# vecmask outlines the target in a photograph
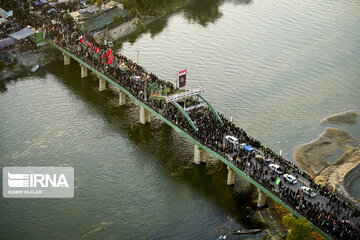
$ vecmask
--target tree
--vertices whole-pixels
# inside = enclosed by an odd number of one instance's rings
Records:
[[[123,18],[121,14],[120,16],[114,16],[114,22],[117,24],[119,24],[123,22]]]
[[[286,228],[290,229],[290,232],[287,237],[287,240],[312,240],[311,229],[310,223],[305,219],[300,219],[295,217],[291,215],[286,215],[282,220],[282,221]]]
[[[6,63],[2,60],[0,60],[0,73],[5,67]]]
[[[130,16],[133,17],[137,16],[137,12],[136,8],[132,8],[130,11]]]
[[[123,5],[124,3],[124,8],[130,10],[134,8],[137,8],[137,1],[135,0],[124,0]]]

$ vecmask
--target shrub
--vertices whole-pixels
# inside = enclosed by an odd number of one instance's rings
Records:
[[[5,67],[6,63],[2,60],[0,60],[0,73]]]
[[[282,221],[285,226],[286,227],[290,229],[290,232],[288,236],[287,235],[287,240],[313,240],[310,229],[311,231],[310,223],[305,219],[299,219],[294,217],[290,215],[286,215],[282,220]]]
[[[114,16],[114,22],[117,24],[119,24],[123,22],[123,18],[120,14],[120,16]]]
[[[129,10],[135,8],[137,8],[137,1],[135,0],[124,0],[124,4],[123,2],[124,8]]]
[[[137,16],[137,12],[135,8],[133,8],[130,10],[130,14],[132,18],[133,17]]]

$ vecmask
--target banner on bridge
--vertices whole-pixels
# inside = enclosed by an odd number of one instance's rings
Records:
[[[186,69],[184,70],[179,72],[179,88],[181,88],[186,86],[186,77],[187,71]]]
[[[173,95],[167,97],[166,100],[167,103],[179,100],[183,98],[192,96],[203,93],[205,90],[205,88],[200,88],[192,90],[177,94]]]

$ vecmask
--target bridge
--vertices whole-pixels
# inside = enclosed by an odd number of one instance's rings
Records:
[[[261,208],[266,205],[266,197],[268,196],[299,218],[307,218],[314,229],[327,239],[331,239],[334,237],[323,228],[314,222],[300,211],[289,204],[286,198],[281,198],[281,189],[277,184],[272,188],[265,186],[262,181],[250,174],[252,168],[241,168],[241,160],[234,160],[234,152],[223,154],[219,154],[219,152],[203,144],[197,139],[192,136],[189,132],[182,128],[152,107],[119,83],[112,78],[108,76],[102,71],[89,64],[70,51],[59,45],[54,40],[44,39],[47,43],[61,51],[64,57],[64,65],[69,65],[71,60],[77,61],[81,69],[81,78],[87,77],[89,70],[96,74],[99,80],[99,91],[106,90],[106,84],[110,84],[118,90],[119,94],[119,106],[126,104],[126,96],[140,107],[139,120],[140,124],[146,124],[151,122],[151,116],[154,116],[168,125],[187,139],[194,144],[194,163],[199,164],[202,162],[206,162],[207,154],[212,155],[227,165],[228,172],[227,181],[227,185],[234,185],[236,173],[244,178],[258,189],[258,201],[257,206]],[[180,111],[179,112],[187,121],[193,130],[197,131],[196,125],[187,112],[186,105],[182,106],[175,100],[182,97],[181,93],[186,93],[189,91],[179,91],[169,96],[151,96],[152,99],[157,100],[166,105],[170,104]],[[224,124],[223,120],[212,105],[201,95],[201,91],[197,92],[195,91],[193,95],[197,98],[198,104],[191,107],[207,107],[208,111],[212,112],[220,124]],[[288,188],[295,190],[299,190],[300,186],[300,182],[307,187],[310,183],[306,177],[299,176],[297,185],[286,184]],[[250,161],[257,162],[256,157],[261,158],[267,155],[262,148],[255,148],[256,155],[250,155]],[[307,200],[314,203],[325,204],[328,202],[328,198],[318,195],[314,199],[307,196]],[[271,179],[271,174],[261,176],[265,179]],[[264,165],[264,168],[270,171],[268,165]],[[275,159],[269,160],[275,163]]]

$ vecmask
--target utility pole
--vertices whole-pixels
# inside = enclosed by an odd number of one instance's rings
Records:
[[[139,57],[139,50],[137,50],[137,63],[138,65]]]

